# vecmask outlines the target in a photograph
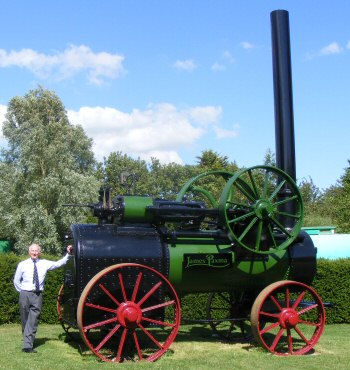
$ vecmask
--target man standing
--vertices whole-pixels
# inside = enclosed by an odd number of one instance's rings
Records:
[[[28,251],[30,258],[23,261],[18,264],[14,278],[14,285],[19,294],[19,303],[22,326],[23,342],[22,351],[28,353],[36,353],[33,347],[35,337],[42,307],[42,292],[44,288],[45,279],[47,271],[56,269],[66,264],[73,248],[71,245],[67,246],[67,253],[63,258],[58,261],[51,261],[42,259],[38,259],[42,248],[37,244],[33,244],[29,246]]]

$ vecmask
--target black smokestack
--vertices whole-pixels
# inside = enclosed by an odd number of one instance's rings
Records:
[[[293,103],[292,88],[291,55],[290,46],[289,21],[289,13],[285,10],[276,10],[271,13],[272,52],[273,67],[274,102],[275,122],[276,158],[277,166],[290,175],[296,181],[295,151]]]

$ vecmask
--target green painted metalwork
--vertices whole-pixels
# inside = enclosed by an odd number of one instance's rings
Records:
[[[255,291],[281,278],[286,275],[289,267],[288,253],[284,250],[258,258],[251,255],[249,259],[238,257],[231,245],[215,245],[205,244],[205,240],[201,245],[192,244],[189,240],[188,244],[175,244],[169,245],[170,265],[169,279],[179,293],[182,294],[193,292],[232,291],[239,291],[243,289],[247,291]],[[204,265],[186,269],[186,260],[185,256],[189,254],[195,254],[202,255],[204,259],[213,254],[229,254],[232,259],[232,266],[228,267],[217,268]]]
[[[236,244],[252,252],[260,254],[270,254],[287,248],[297,237],[301,229],[303,218],[303,204],[300,192],[291,177],[281,170],[275,167],[265,166],[255,166],[238,172],[228,180],[221,196],[219,204],[220,218],[228,233],[229,238]]]
[[[151,220],[150,214],[149,216],[146,211],[147,207],[153,205],[153,199],[149,197],[143,196],[124,196],[124,209],[125,209],[123,217],[125,221],[138,222],[146,222]]]
[[[190,193],[203,195],[205,200],[208,200],[210,205],[214,208],[218,208],[218,203],[215,199],[213,195],[206,189],[202,187],[205,185],[197,186],[199,182],[207,177],[212,176],[222,177],[226,181],[234,175],[231,172],[222,170],[214,170],[212,171],[208,171],[201,174],[191,179],[182,187],[177,196],[176,201],[181,201],[185,200],[186,196],[190,196]]]

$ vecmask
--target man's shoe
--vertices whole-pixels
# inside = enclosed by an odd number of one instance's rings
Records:
[[[37,353],[37,351],[33,349],[29,348],[26,348],[22,349],[22,352],[29,353]]]

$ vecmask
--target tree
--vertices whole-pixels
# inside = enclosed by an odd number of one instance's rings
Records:
[[[213,170],[219,170],[227,168],[229,165],[228,157],[226,156],[222,156],[212,150],[203,150],[200,156],[196,157],[198,161],[198,166],[204,169]]]
[[[149,194],[149,176],[147,164],[144,160],[138,159],[136,160],[125,154],[120,151],[112,152],[104,161],[102,169],[105,185],[111,187],[113,194],[119,194],[121,195],[134,193],[138,195],[144,195]],[[124,171],[126,175],[125,182],[122,182],[121,175]],[[134,190],[134,180],[136,185]]]
[[[83,220],[84,213],[83,209],[70,209],[62,205],[66,203],[88,203],[98,198],[98,183],[93,174],[95,163],[93,153],[91,149],[92,143],[91,139],[87,138],[81,126],[74,126],[69,122],[64,106],[56,94],[39,86],[37,89],[29,91],[24,97],[13,97],[9,103],[5,121],[3,125],[3,134],[8,142],[8,148],[2,150],[0,168],[0,224],[3,228],[1,233],[15,240],[15,250],[20,253],[26,253],[28,245],[34,242],[39,242],[47,253],[59,253],[64,235],[70,223]]]
[[[304,226],[328,226],[332,224],[332,218],[327,214],[322,214],[321,210],[322,204],[322,193],[318,187],[314,183],[311,177],[309,179],[303,178],[298,185],[304,204],[304,216],[305,214],[304,222]]]
[[[327,215],[331,218],[333,225],[337,227],[337,232],[342,233],[350,233],[350,167],[344,168],[345,172],[337,182],[337,184],[325,190],[321,200],[321,204],[320,211],[323,215]],[[348,164],[350,166],[350,162],[348,159]]]

